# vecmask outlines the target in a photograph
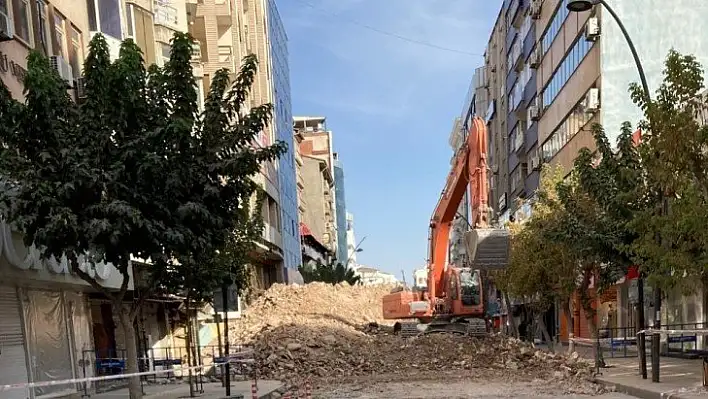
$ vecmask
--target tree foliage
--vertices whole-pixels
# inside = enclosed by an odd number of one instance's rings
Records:
[[[545,165],[541,173],[541,180],[533,206],[533,212],[530,218],[522,223],[511,224],[512,236],[512,248],[509,267],[496,279],[503,290],[516,297],[528,298],[538,312],[545,312],[556,300],[567,301],[575,288],[576,272],[576,259],[565,241],[548,240],[549,232],[553,232],[563,220],[561,214],[564,210],[558,196],[556,188],[563,179],[563,168]]]
[[[315,281],[328,283],[335,285],[344,282],[354,285],[360,283],[360,276],[356,275],[355,271],[342,263],[332,259],[329,263],[323,263],[319,261],[316,264],[308,266],[300,266],[299,269],[305,283],[315,282]]]
[[[0,87],[0,141],[0,169],[6,189],[0,192],[4,218],[23,234],[25,243],[39,247],[43,258],[66,256],[72,271],[111,299],[116,307],[120,305],[128,288],[132,256],[149,260],[150,283],[145,284],[146,292],[154,289],[158,282],[169,282],[168,273],[189,274],[201,260],[208,259],[218,250],[229,247],[233,232],[238,232],[245,219],[238,213],[246,208],[258,185],[251,179],[260,169],[263,162],[274,160],[287,149],[280,141],[269,147],[253,146],[254,138],[268,125],[272,112],[270,103],[249,108],[246,101],[256,75],[257,60],[254,54],[245,57],[234,81],[230,81],[228,69],[219,70],[213,76],[204,112],[199,114],[197,88],[191,67],[192,39],[186,34],[177,33],[172,41],[170,60],[163,68],[145,67],[140,50],[132,40],[123,41],[118,59],[111,63],[105,39],[99,34],[92,39],[84,67],[85,98],[78,103],[73,102],[65,83],[52,68],[46,58],[35,52],[29,56],[23,103],[13,99],[5,86]],[[81,260],[84,255],[91,266],[99,262],[113,263],[122,275],[120,290],[108,290],[94,279]],[[118,311],[127,338],[128,372],[137,371],[137,356],[132,328],[139,301],[130,312]],[[130,397],[139,397],[139,381],[132,379]],[[167,287],[175,291],[185,287]]]
[[[669,288],[679,285],[689,289],[703,277],[708,263],[708,232],[705,227],[708,223],[708,215],[705,211],[708,200],[708,128],[705,124],[706,96],[701,94],[704,89],[703,68],[692,55],[683,55],[673,50],[667,56],[663,73],[664,79],[652,101],[648,102],[637,84],[632,87],[632,96],[636,104],[645,110],[645,119],[640,125],[643,131],[639,152],[645,172],[646,196],[651,199],[645,208],[638,211],[632,227],[638,236],[631,248],[643,270],[650,277],[650,282],[664,288]]]

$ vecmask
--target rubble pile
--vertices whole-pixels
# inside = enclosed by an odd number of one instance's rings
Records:
[[[234,342],[249,344],[265,328],[274,328],[285,325],[298,325],[307,326],[313,329],[320,327],[340,328],[349,331],[354,331],[360,326],[372,322],[384,323],[381,302],[382,297],[390,292],[393,286],[351,286],[345,283],[336,285],[321,283],[312,283],[305,285],[293,285],[275,284],[265,292],[243,313],[242,318],[234,321],[230,329],[230,339]]]
[[[586,381],[591,375],[591,366],[576,355],[554,354],[534,349],[530,344],[500,335],[478,338],[448,334],[430,334],[407,339],[392,333],[391,321],[382,320],[381,297],[390,292],[391,287],[368,287],[341,285],[310,284],[303,286],[276,285],[259,298],[232,327],[230,336],[234,342],[240,342],[253,348],[261,377],[293,381],[308,378],[335,379],[375,375],[409,375],[430,372],[470,371],[470,377],[484,371],[536,378],[548,378],[559,381]]]

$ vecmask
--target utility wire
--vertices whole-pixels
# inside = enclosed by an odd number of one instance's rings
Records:
[[[476,57],[481,57],[485,55],[478,53],[473,53],[441,46],[436,44],[406,37],[396,33],[385,31],[369,25],[360,22],[329,11],[321,8],[310,2],[305,0],[295,0],[315,10],[329,15],[333,17],[338,18],[353,25],[387,36],[411,43],[420,45],[444,51]]]

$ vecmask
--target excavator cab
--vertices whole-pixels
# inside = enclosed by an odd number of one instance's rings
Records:
[[[468,267],[456,267],[452,266],[447,269],[446,278],[447,301],[445,314],[453,314],[459,317],[464,317],[468,316],[477,317],[484,314],[483,298],[482,279],[479,271]]]

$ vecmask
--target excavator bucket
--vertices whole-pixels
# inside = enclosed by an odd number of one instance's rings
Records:
[[[471,261],[474,268],[485,270],[496,270],[506,268],[509,262],[510,242],[510,232],[506,229],[475,229],[465,233],[465,241],[468,258]]]

